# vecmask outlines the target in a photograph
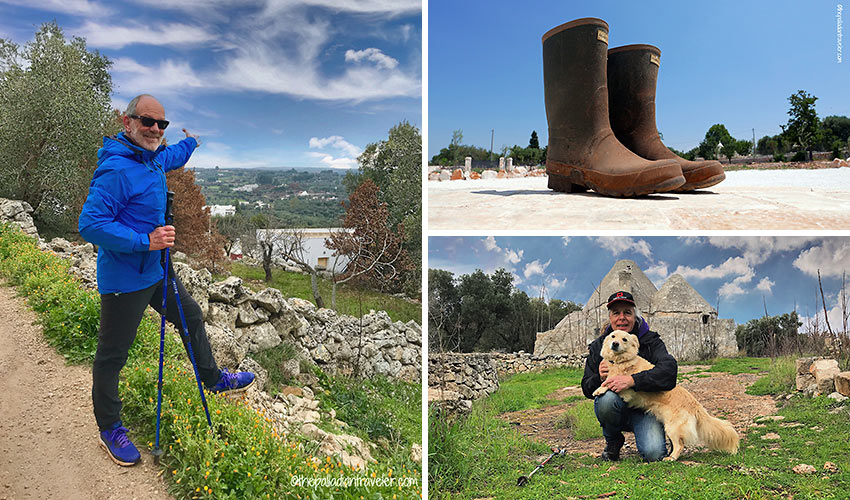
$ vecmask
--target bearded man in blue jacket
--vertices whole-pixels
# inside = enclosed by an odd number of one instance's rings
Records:
[[[124,131],[115,136],[104,137],[103,146],[98,152],[98,164],[79,221],[79,231],[83,238],[98,246],[97,269],[98,290],[101,296],[101,314],[97,348],[92,368],[93,376],[92,396],[95,417],[100,431],[100,443],[113,461],[123,466],[132,466],[141,459],[139,452],[127,436],[128,429],[121,422],[120,413],[122,404],[118,393],[119,373],[125,364],[145,309],[149,305],[162,314],[161,300],[164,272],[160,260],[160,251],[175,244],[175,227],[165,224],[166,192],[166,172],[184,166],[200,142],[183,128],[186,137],[175,145],[161,146],[164,130],[168,125],[163,106],[152,96],[144,94],[132,99],[122,117]],[[175,275],[200,378],[207,389],[216,392],[245,390],[254,382],[254,375],[249,372],[230,373],[217,367],[204,327],[203,313]],[[169,286],[165,318],[179,328],[180,320],[173,290]]]

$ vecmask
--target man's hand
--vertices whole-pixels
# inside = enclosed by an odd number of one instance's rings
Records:
[[[201,142],[198,136],[193,134],[191,134],[186,130],[188,129],[183,128],[182,131],[186,134],[186,138],[192,137],[193,138],[196,140],[197,146],[201,146]]]
[[[158,227],[152,232],[149,235],[150,243],[149,248],[151,251],[160,250],[174,246],[175,236],[176,232],[174,226],[167,225]]]
[[[600,377],[603,381],[607,378],[609,371],[608,361],[603,359],[600,363],[599,366],[599,371]]]
[[[616,393],[618,393],[635,385],[633,378],[629,375],[619,375],[605,380],[601,385],[608,388]]]

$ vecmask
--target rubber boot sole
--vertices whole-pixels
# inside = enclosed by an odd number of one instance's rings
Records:
[[[111,460],[115,463],[121,466],[125,467],[129,467],[135,465],[141,461],[141,457],[134,462],[126,462],[121,460],[112,454],[111,450],[109,448],[99,437],[98,442],[103,449],[104,449]]]
[[[579,167],[565,167],[561,166],[561,170],[567,170],[569,174],[559,174],[547,172],[549,189],[560,192],[569,193],[585,192],[590,189],[600,194],[613,197],[633,197],[675,190],[685,183],[685,179],[683,175],[670,178],[660,182],[656,182],[646,185],[630,186],[620,189],[612,189],[593,181],[592,177],[599,177],[600,173],[594,172],[589,176]],[[612,182],[623,181],[611,176]]]
[[[685,192],[705,188],[716,185],[723,181],[726,177],[725,173],[721,167],[719,172],[713,173],[716,169],[716,167],[708,166],[703,169],[699,169],[693,172],[689,172],[686,177],[686,183],[680,187],[675,189],[676,192]],[[709,177],[700,179],[698,178],[706,176],[704,175],[709,175]],[[693,181],[688,180],[688,178],[697,179]]]

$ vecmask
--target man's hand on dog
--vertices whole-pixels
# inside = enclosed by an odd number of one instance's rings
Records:
[[[152,232],[149,235],[150,242],[149,247],[150,251],[161,250],[173,246],[175,239],[175,226],[167,225],[158,227]]]
[[[609,372],[608,362],[604,359],[600,361],[599,368],[600,379],[604,381],[607,377]]]
[[[603,382],[601,386],[609,389],[617,393],[630,388],[635,385],[634,381],[631,375],[618,375],[607,379]]]

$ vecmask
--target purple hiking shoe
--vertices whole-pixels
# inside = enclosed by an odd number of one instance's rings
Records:
[[[225,370],[220,370],[220,376],[218,382],[213,386],[207,389],[214,393],[238,393],[246,390],[253,385],[256,376],[250,372],[240,372],[232,373]]]
[[[116,464],[127,467],[134,465],[140,461],[141,457],[139,452],[135,446],[126,435],[128,429],[124,427],[120,420],[114,424],[110,430],[100,432],[99,442],[101,447],[106,451],[109,456]]]

